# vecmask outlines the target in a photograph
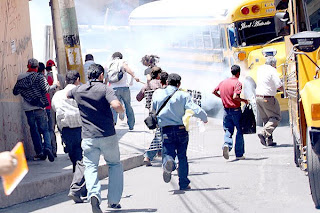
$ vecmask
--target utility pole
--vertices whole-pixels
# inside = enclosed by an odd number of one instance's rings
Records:
[[[63,40],[62,30],[60,16],[59,4],[58,0],[50,0],[49,4],[51,7],[52,18],[53,30],[54,41],[55,45],[56,59],[58,67],[58,72],[63,75],[65,75],[67,70],[66,59],[65,48]]]
[[[81,77],[81,81],[85,84],[83,66],[81,52],[80,41],[76,13],[74,0],[51,0],[51,5],[53,9],[57,9],[58,6],[59,16],[55,10],[52,14],[54,22],[57,18],[57,14],[60,19],[61,29],[61,33],[63,41],[64,49],[64,54],[66,58],[66,64],[67,70],[75,70],[79,72]],[[56,38],[59,43],[59,36],[57,35],[58,31],[58,24],[56,25],[55,30]],[[61,54],[62,52],[58,46],[59,53],[57,50],[57,54]],[[61,74],[65,74],[63,70],[62,70]]]

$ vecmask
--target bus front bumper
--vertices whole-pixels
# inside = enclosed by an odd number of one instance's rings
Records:
[[[319,158],[320,156],[320,129],[312,128],[309,132],[312,148],[312,150],[316,153]]]

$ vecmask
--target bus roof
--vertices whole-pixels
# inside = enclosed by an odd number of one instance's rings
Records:
[[[275,0],[243,0],[236,3],[234,4],[232,10],[230,10],[227,16],[228,16],[228,22],[234,22],[238,21],[245,20],[260,18],[274,16],[276,11],[275,2]],[[248,14],[243,14],[241,11],[245,6],[248,10]],[[253,12],[253,8],[254,6],[259,8],[258,12]]]
[[[208,0],[161,0],[159,1],[151,2],[143,5],[139,7],[132,11],[129,17],[129,25],[184,25],[206,25],[210,22],[216,22],[220,20],[225,20],[229,5],[231,5],[226,3],[233,0],[224,0],[225,5],[214,3],[216,1]]]

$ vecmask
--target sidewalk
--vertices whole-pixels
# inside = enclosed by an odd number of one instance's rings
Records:
[[[59,133],[56,133],[58,146],[58,157],[52,163],[47,160],[45,161],[28,161],[29,171],[28,173],[10,196],[5,196],[3,192],[2,183],[0,186],[0,208],[3,208],[44,197],[68,190],[73,177],[71,160],[70,162],[68,155],[64,153],[61,143],[61,139]],[[147,149],[153,137],[153,132],[147,129],[143,121],[147,112],[144,107],[144,103],[135,102],[135,96],[132,96],[132,103],[135,113],[136,123],[133,131],[129,131],[126,119],[122,121],[118,119],[116,127],[116,130],[120,145],[121,161],[123,165],[124,171],[143,165],[143,154],[146,147]],[[102,156],[101,155],[99,166],[99,178],[102,179],[108,177],[108,169]]]

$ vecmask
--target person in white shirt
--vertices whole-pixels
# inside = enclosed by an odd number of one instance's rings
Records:
[[[90,65],[95,64],[93,55],[91,54],[87,54],[85,57],[85,64],[83,65],[84,69],[85,82],[88,82],[88,70],[90,66]]]
[[[124,73],[122,79],[117,82],[111,83],[110,81],[110,85],[113,89],[115,93],[115,94],[119,100],[120,101],[124,103],[127,119],[127,123],[129,127],[129,130],[133,130],[135,123],[135,119],[134,112],[131,105],[131,96],[128,81],[128,76],[127,74],[131,75],[134,80],[135,78],[136,82],[140,82],[139,78],[135,77],[134,73],[128,65],[126,61],[124,60],[123,59],[123,55],[119,52],[115,52],[112,56],[112,60],[116,60],[117,59],[121,60],[122,65],[120,70],[124,70]],[[118,113],[114,110],[113,111],[112,109],[114,122],[116,125]]]
[[[256,99],[258,112],[262,120],[264,125],[262,131],[258,135],[263,146],[276,146],[276,144],[273,140],[272,134],[275,129],[278,125],[281,119],[281,115],[280,106],[278,101],[275,97],[277,90],[282,90],[282,84],[281,80],[278,75],[276,67],[277,62],[275,58],[271,56],[267,56],[265,64],[260,66],[257,71],[257,78]]]
[[[75,203],[83,203],[81,196],[85,197],[87,193],[85,184],[84,173],[85,167],[82,161],[82,152],[81,143],[82,139],[81,135],[82,131],[82,123],[79,109],[77,104],[75,100],[67,98],[67,93],[78,85],[80,85],[80,74],[76,71],[72,70],[67,73],[66,77],[66,81],[67,85],[64,89],[56,92],[53,97],[51,105],[53,110],[56,111],[56,115],[57,123],[58,127],[61,132],[61,138],[65,141],[70,160],[73,164],[73,170],[74,174],[72,182],[70,186],[68,197],[74,200]]]

